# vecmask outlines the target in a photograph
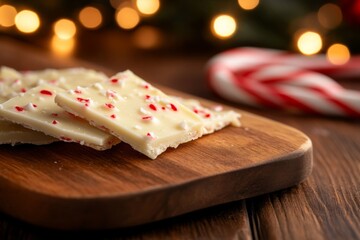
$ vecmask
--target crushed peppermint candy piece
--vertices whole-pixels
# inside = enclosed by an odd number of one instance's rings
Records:
[[[181,121],[179,125],[181,129],[186,130],[190,129],[189,128],[189,126],[186,121]]]
[[[139,113],[145,114],[149,114],[149,110],[148,112],[144,107],[140,107],[139,111],[141,112]]]
[[[30,111],[35,111],[37,107],[37,105],[32,103],[29,103],[25,105],[24,108],[25,110]]]
[[[174,104],[170,103],[170,107],[173,111],[177,111],[177,108]]]
[[[142,120],[151,120],[154,118],[151,116],[142,116]]]
[[[223,111],[223,106],[221,105],[217,105],[213,107],[213,110],[217,112]]]
[[[138,125],[134,125],[133,128],[137,130],[141,130],[142,128],[142,127]]]
[[[147,132],[146,136],[148,141],[149,139],[152,140],[156,139],[156,137],[154,133],[152,132]]]
[[[153,104],[149,104],[149,108],[154,111],[157,111],[157,109],[155,105]]]
[[[106,103],[104,104],[106,108],[111,109],[115,108],[116,107],[112,104],[110,103]]]
[[[15,109],[19,112],[25,111],[24,110],[24,108],[19,106],[15,106]]]
[[[93,87],[99,90],[103,90],[103,88],[101,84],[97,83],[96,83],[92,86],[95,86]]]
[[[51,96],[53,95],[51,91],[47,90],[41,90],[40,93],[44,95]]]

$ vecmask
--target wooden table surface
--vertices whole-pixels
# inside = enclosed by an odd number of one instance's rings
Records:
[[[26,45],[15,40],[7,38],[0,38],[0,65],[6,65],[20,69],[37,69],[41,66],[56,67],[85,66],[115,72],[128,68],[149,81],[167,86],[195,95],[235,106],[265,117],[270,118],[297,128],[307,134],[313,140],[314,154],[314,166],[312,175],[298,186],[252,198],[206,209],[163,221],[128,229],[90,232],[63,232],[40,228],[24,223],[4,214],[0,213],[0,239],[151,239],[360,239],[360,120],[294,114],[266,109],[255,109],[222,101],[211,93],[204,80],[204,66],[212,53],[162,53],[131,51],[105,36],[93,39],[80,46],[75,56],[86,61],[55,57],[43,51],[36,44]],[[341,82],[344,86],[355,89],[360,89],[360,78]],[[105,42],[104,47],[95,48]],[[51,57],[55,61],[48,61]],[[51,65],[56,61],[56,66]]]

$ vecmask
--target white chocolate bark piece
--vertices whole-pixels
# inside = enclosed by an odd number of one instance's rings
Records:
[[[170,147],[176,148],[179,144],[194,140],[202,135],[203,125],[201,118],[196,114],[178,102],[135,75],[130,71],[125,71],[116,75],[105,82],[95,84],[90,87],[84,88],[78,94],[74,91],[69,91],[65,93],[60,93],[55,97],[55,102],[66,110],[85,119],[94,125],[111,133],[130,145],[136,150],[153,159]]]
[[[0,68],[0,100],[7,100],[15,96],[41,84],[46,83],[59,87],[63,89],[72,89],[77,86],[81,86],[83,87],[91,85],[97,82],[105,81],[107,78],[105,74],[93,70],[82,68],[54,69],[48,69],[37,71],[33,71],[19,72],[14,69],[4,66]]]
[[[7,120],[24,126],[33,130],[39,131],[51,136],[67,142],[75,142],[100,150],[110,149],[113,145],[119,143],[119,139],[111,135],[92,126],[85,121],[68,113],[54,103],[55,94],[66,91],[54,86],[45,84],[29,90],[21,96],[15,97],[0,105],[0,116]]]
[[[204,124],[204,134],[209,134],[219,130],[229,125],[237,127],[241,126],[240,119],[241,115],[233,111],[225,111],[221,105],[214,106],[212,109],[208,108],[202,106],[198,100],[192,99],[186,99],[177,97],[173,97],[200,116]]]
[[[13,145],[20,144],[28,144],[41,145],[48,144],[53,142],[58,141],[57,139],[46,135],[40,132],[34,131],[23,127],[23,126],[8,121],[2,120],[0,120],[0,144],[9,144]]]
[[[77,86],[87,86],[100,81],[104,81],[108,78],[103,73],[88,69],[82,68],[72,68],[56,70],[54,69],[48,69],[37,71],[32,71],[20,72],[8,67],[4,66],[0,68],[0,103],[3,103],[11,98],[23,93],[32,88],[44,82],[66,89],[71,89]],[[58,140],[42,133],[25,128],[23,126],[3,120],[0,124],[0,144],[10,144],[14,145],[19,143],[40,144],[47,144]]]

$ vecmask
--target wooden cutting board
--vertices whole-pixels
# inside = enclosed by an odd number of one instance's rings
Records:
[[[299,131],[279,123],[244,112],[238,109],[234,109],[242,114],[242,128],[230,127],[192,142],[184,144],[175,149],[170,149],[155,160],[151,160],[133,150],[126,144],[122,143],[109,150],[101,152],[76,144],[59,142],[44,146],[21,145],[13,147],[4,145],[0,146],[0,210],[32,224],[59,229],[100,229],[132,226],[164,219],[211,206],[254,196],[281,189],[300,183],[312,172],[312,144],[308,137]],[[185,97],[190,96],[167,88],[161,88],[167,92]],[[206,105],[216,104],[200,99]]]

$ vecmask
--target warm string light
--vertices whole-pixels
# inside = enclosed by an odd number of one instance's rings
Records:
[[[96,8],[91,6],[86,6],[88,7],[84,7],[79,13],[79,20],[82,25],[86,28],[91,29],[95,29],[99,28],[102,23],[103,19],[102,15],[99,9]]]
[[[160,0],[109,0],[110,4],[116,9],[115,20],[119,27],[126,30],[132,29],[138,26],[142,18],[156,14],[160,8]],[[22,33],[31,33],[35,32],[40,28],[41,22],[37,13],[27,9],[17,12],[16,8],[8,4],[0,5],[0,27],[6,28],[14,26]],[[73,20],[67,19],[61,19],[53,24],[54,36],[51,41],[51,47],[59,53],[64,53],[71,52],[74,47],[77,28]],[[316,16],[319,24],[324,32],[339,26],[343,19],[342,11],[338,5],[331,3],[327,3],[320,7]],[[211,31],[214,36],[220,39],[227,39],[233,36],[237,29],[237,23],[235,18],[230,15],[223,14],[214,17],[211,22]],[[143,26],[133,32],[133,38],[135,46],[146,49],[158,46],[161,41],[161,33],[158,29],[148,26]],[[297,47],[302,54],[307,55],[317,54],[322,49],[323,41],[319,33],[308,31],[298,36],[296,40]],[[97,8],[93,6],[87,6],[78,11],[78,21],[84,28],[91,29],[98,29],[103,23],[103,16],[101,11]],[[329,61],[334,64],[345,64],[350,58],[350,53],[348,47],[342,44],[333,44],[327,50],[327,57]],[[256,8],[260,4],[260,0],[237,0],[238,6],[244,10],[251,10]]]
[[[327,3],[320,8],[317,14],[317,17],[319,22],[324,28],[329,29],[333,29],[337,27],[341,24],[343,16],[342,17],[342,12],[339,6],[335,4],[331,3]]]
[[[259,4],[259,0],[238,0],[238,3],[241,8],[245,10],[252,10],[256,8]]]
[[[16,8],[10,5],[5,5],[7,4],[0,6],[0,26],[5,27],[11,27],[15,25],[15,18],[17,14],[17,12]]]
[[[124,29],[132,29],[136,27],[139,23],[140,21],[140,17],[137,11],[134,9],[130,7],[126,6],[119,9],[118,10],[116,13],[115,17],[116,21],[119,26],[120,27]]]
[[[322,48],[322,39],[320,35],[320,34],[311,31],[307,31],[303,33],[302,33],[298,39],[297,40],[297,46],[300,52],[305,55],[312,55],[318,53]]]
[[[237,26],[237,24],[235,20],[232,16],[224,14],[222,15],[215,16],[211,22],[211,30],[214,36],[219,37],[217,38],[224,39],[229,38],[235,33]]]
[[[330,46],[327,51],[327,57],[328,61],[335,65],[342,65],[346,63],[350,60],[350,52],[347,46],[344,45],[339,43],[337,43]]]
[[[76,31],[76,26],[74,22],[68,19],[61,19],[57,21],[56,21],[53,26],[54,33],[57,37],[61,39],[66,40],[73,38],[75,36],[77,29]]]
[[[15,21],[15,25],[17,29],[21,32],[26,33],[32,33],[36,31],[37,31],[40,26],[40,20],[38,15],[34,12],[30,10],[23,10],[16,14]]]
[[[160,1],[158,0],[136,0],[136,6],[139,12],[145,15],[152,15],[156,13],[159,10],[160,6]]]

